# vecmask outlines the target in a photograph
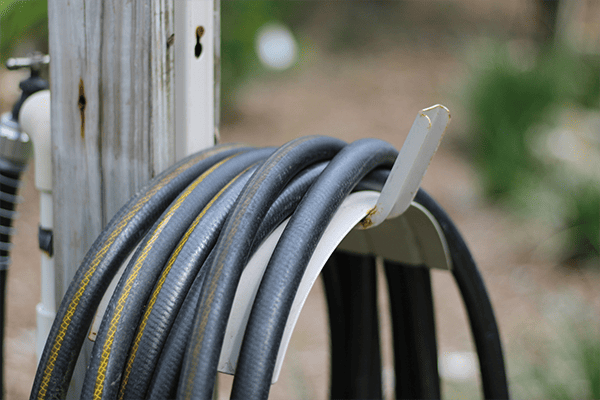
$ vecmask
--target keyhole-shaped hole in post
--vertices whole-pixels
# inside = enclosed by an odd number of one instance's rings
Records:
[[[203,35],[205,31],[203,27],[199,25],[196,29],[196,44],[194,49],[194,53],[196,58],[199,58],[202,52],[202,46],[200,42],[200,40]]]

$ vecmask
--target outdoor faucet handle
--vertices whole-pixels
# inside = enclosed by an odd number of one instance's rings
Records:
[[[48,65],[50,61],[50,55],[44,55],[38,52],[35,52],[27,57],[15,58],[9,58],[6,62],[6,68],[10,70],[15,70],[25,68],[30,68],[33,73],[39,71],[43,65]]]

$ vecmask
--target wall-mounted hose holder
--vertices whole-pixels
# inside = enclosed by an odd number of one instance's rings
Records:
[[[417,203],[411,203],[418,190],[423,176],[438,147],[450,119],[449,111],[440,104],[420,111],[381,191],[362,191],[350,194],[343,202],[329,223],[316,247],[300,283],[287,321],[272,380],[273,384],[277,381],[288,344],[305,301],[323,267],[336,248],[352,253],[382,257],[387,260],[414,266],[426,265],[431,268],[450,270],[451,261],[444,235],[438,223],[426,209]],[[245,328],[265,269],[288,221],[286,219],[265,241],[250,260],[243,273],[236,294],[228,324],[219,363],[219,371],[234,375]]]
[[[235,374],[231,398],[267,398],[272,381],[276,381],[296,319],[314,281],[323,268],[331,330],[331,398],[380,398],[382,388],[374,256],[383,256],[390,295],[395,344],[396,397],[427,398],[440,396],[429,267],[452,271],[467,306],[480,361],[485,397],[508,397],[502,352],[493,312],[483,284],[465,244],[447,215],[418,187],[450,117],[442,105],[420,111],[400,155],[390,144],[374,139],[363,139],[350,144],[328,137],[303,137],[276,149],[254,149],[231,145],[219,146],[187,158],[154,179],[114,217],[86,255],[59,308],[34,381],[32,398],[65,398],[76,359],[97,310],[101,323],[91,331],[95,341],[81,396],[87,399],[190,398],[211,399],[218,370]],[[106,290],[116,275],[121,275],[112,293]],[[103,296],[109,301],[98,310]]]

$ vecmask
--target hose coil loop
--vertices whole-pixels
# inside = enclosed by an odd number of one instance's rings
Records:
[[[377,139],[364,139],[348,144],[333,138],[313,136],[295,140],[277,149],[255,149],[226,145],[187,158],[157,177],[121,209],[99,236],[83,261],[62,302],[42,356],[30,399],[62,399],[66,396],[74,365],[99,302],[120,268],[124,271],[103,315],[85,377],[81,399],[137,399],[144,398],[211,399],[226,333],[239,282],[249,260],[274,230],[287,221],[254,295],[240,348],[231,397],[242,399],[267,399],[284,331],[300,284],[310,260],[330,221],[350,192],[364,190],[381,191],[399,154],[391,145]],[[375,257],[336,251],[323,270],[331,336],[331,377],[330,396],[334,398],[382,398],[382,383]],[[430,272],[426,265],[407,265],[384,260],[392,315],[396,398],[440,398],[440,388]],[[480,359],[484,396],[494,398],[509,397],[498,329],[487,292],[466,244],[447,214],[421,189],[413,200],[434,215],[448,241],[454,277],[464,299]],[[126,266],[123,260],[139,244]],[[14,198],[14,192],[11,197],[0,195],[0,203]]]

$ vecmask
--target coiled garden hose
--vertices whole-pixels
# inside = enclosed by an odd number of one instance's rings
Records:
[[[331,158],[344,147],[345,143],[337,139],[322,137],[308,137],[292,141],[278,149],[256,172],[243,190],[222,231],[218,240],[214,260],[210,266],[200,294],[194,326],[187,350],[179,386],[178,397],[185,398],[208,398],[212,395],[220,352],[231,307],[240,277],[248,258],[255,234],[270,205],[285,186],[299,171],[311,164]]]
[[[153,290],[152,297],[145,309],[134,340],[134,344],[129,352],[127,363],[120,385],[119,398],[144,398],[162,349],[181,307],[200,268],[213,247],[221,227],[239,193],[256,168],[253,167],[237,176],[221,189],[190,225],[166,266]]]
[[[105,313],[88,366],[82,392],[82,398],[113,398],[118,391],[118,384],[137,325],[145,304],[164,266],[178,243],[185,244],[186,237],[180,242],[182,236],[199,213],[223,187],[237,175],[253,164],[267,157],[273,150],[266,148],[251,151],[232,156],[216,163],[197,178],[186,188],[162,215],[145,238],[123,274]],[[178,254],[179,247],[172,255],[171,263]]]
[[[208,267],[202,269],[196,278],[185,299],[172,330],[169,334],[168,340],[162,352],[148,391],[148,398],[170,398],[176,395],[176,388],[186,346],[192,327],[199,293]],[[250,255],[255,251],[258,246],[268,234],[291,214],[307,190],[325,167],[327,163],[318,163],[307,168],[294,177],[288,185],[272,204],[264,218],[255,236]],[[204,264],[211,265],[214,260],[215,252],[211,254]],[[131,398],[141,398],[143,392],[138,392]],[[240,191],[235,191],[236,197]]]
[[[175,397],[186,345],[190,337],[198,298],[207,268],[202,267],[189,290],[172,329],[168,332],[168,338],[164,346],[145,397],[154,399]],[[297,206],[307,190],[321,173],[328,163],[322,162],[308,167],[295,176],[273,203],[262,221],[254,238],[254,242],[250,251],[250,257],[267,235],[290,215]],[[359,183],[361,187],[371,187],[381,181],[377,176],[369,176]],[[210,266],[214,260],[215,253],[213,251],[205,262],[205,265]],[[143,398],[142,391],[130,398]]]
[[[266,398],[269,391],[278,350],[289,312],[299,284],[313,252],[331,218],[344,199],[367,173],[380,166],[392,167],[398,152],[388,143],[374,139],[362,139],[348,145],[335,156],[305,196],[292,216],[277,245],[267,266],[252,308],[239,357],[232,392],[232,398]]]
[[[81,398],[100,399],[176,398],[211,399],[224,336],[238,282],[250,257],[266,237],[289,216],[290,218],[264,273],[250,313],[236,369],[232,398],[267,398],[277,356],[290,308],[307,264],[327,224],[344,199],[352,190],[381,190],[398,153],[390,144],[370,138],[349,144],[327,137],[307,137],[290,142],[276,150],[223,146],[200,153],[179,163],[152,181],[116,215],[89,251],[65,296],[40,363],[31,398],[64,398],[75,362],[98,303],[123,260],[140,239],[141,243],[125,269],[104,315],[88,368]],[[331,398],[380,398],[382,394],[381,363],[377,306],[377,283],[373,257],[334,252],[323,272],[331,330]],[[427,267],[384,262],[390,295],[395,354],[396,396],[420,398],[440,397],[430,276]],[[467,306],[481,365],[485,397],[501,398],[508,396],[501,346],[490,302],[469,252],[449,218],[430,197],[420,190],[415,199],[437,218],[447,238],[453,264],[453,272]]]
[[[165,171],[155,178],[123,207],[119,211],[112,219],[96,240],[88,252],[70,284],[58,310],[39,363],[30,398],[46,399],[65,398],[76,361],[96,309],[111,280],[128,254],[163,211],[186,186],[200,174],[219,161],[243,150],[240,146],[224,145],[207,150],[186,158]]]

